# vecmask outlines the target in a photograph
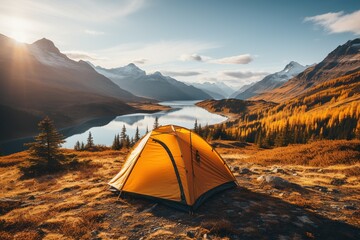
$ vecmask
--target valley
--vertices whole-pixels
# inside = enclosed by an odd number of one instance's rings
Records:
[[[225,4],[220,1],[141,1],[51,1],[4,1],[0,9],[0,240],[141,239],[226,239],[277,239],[282,240],[301,239],[360,239],[360,20],[360,4],[352,1],[304,1],[300,3],[285,4],[280,1],[229,1]]]

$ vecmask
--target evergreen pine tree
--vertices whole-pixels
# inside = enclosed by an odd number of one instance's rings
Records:
[[[126,147],[126,139],[127,135],[126,133],[126,129],[125,125],[123,125],[122,130],[120,134],[120,142],[121,148]]]
[[[54,125],[53,121],[49,117],[45,117],[42,121],[39,122],[38,127],[40,131],[39,135],[35,136],[35,142],[24,144],[29,147],[30,156],[31,158],[32,166],[37,166],[41,165],[48,170],[53,171],[57,170],[54,168],[60,166],[60,161],[64,160],[64,156],[60,150],[61,144],[65,142],[63,135],[58,132]]]
[[[126,135],[126,140],[124,145],[126,148],[130,148],[131,144],[131,143],[130,139],[128,135]]]
[[[80,150],[83,151],[85,150],[85,146],[84,142],[81,142],[81,145]]]
[[[198,133],[198,126],[197,119],[195,119],[194,128],[194,132],[197,133]]]
[[[140,140],[140,138],[139,129],[137,125],[136,129],[134,139],[133,139],[135,143]]]
[[[92,135],[90,131],[89,130],[89,134],[87,139],[87,143],[85,147],[86,149],[90,149],[94,147],[94,143]]]
[[[119,134],[116,134],[114,138],[113,143],[111,148],[114,150],[120,150],[121,148],[120,143]]]
[[[158,117],[156,115],[153,127],[153,129],[155,129],[159,127]]]
[[[78,141],[77,141],[74,147],[74,150],[79,151],[81,150],[80,142]]]

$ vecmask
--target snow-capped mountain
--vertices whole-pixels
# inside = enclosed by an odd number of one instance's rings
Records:
[[[136,95],[151,98],[162,101],[169,100],[199,100],[212,98],[210,95],[199,89],[193,86],[189,86],[168,76],[163,76],[159,71],[152,74],[146,74],[146,72],[135,65],[136,64],[131,63],[125,66],[111,69],[106,69],[99,66],[95,67],[96,71],[112,80],[115,83],[122,88]]]
[[[233,97],[235,98],[244,100],[252,97],[262,93],[279,87],[293,77],[304,71],[307,67],[293,61],[292,61],[288,64],[287,64],[283,70],[266,76],[261,81],[257,82],[252,86]]]
[[[205,83],[189,83],[192,85],[197,88],[201,89],[210,95],[215,99],[221,99],[228,98],[230,95],[234,90],[228,86],[224,83],[220,82],[213,83],[207,82],[203,82]]]
[[[279,102],[295,97],[303,93],[312,86],[343,76],[354,73],[360,70],[360,37],[346,42],[345,44],[339,46],[330,53],[319,63],[315,65],[309,66],[306,70],[295,76],[280,87],[253,97],[254,100],[263,99],[263,100]]]
[[[140,98],[120,88],[109,79],[95,71],[90,65],[83,61],[78,62],[70,59],[57,48],[52,41],[44,38],[37,41],[32,44],[20,44],[12,39],[0,34],[0,113],[3,117],[2,121],[9,124],[1,125],[0,130],[1,134],[0,140],[22,137],[37,133],[36,123],[46,115],[50,116],[60,128],[71,126],[87,119],[112,116],[127,113],[135,109],[131,106],[124,102],[149,100]]]

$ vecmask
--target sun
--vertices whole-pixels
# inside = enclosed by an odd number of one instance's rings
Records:
[[[12,18],[11,18],[9,22],[9,26],[11,31],[10,36],[16,40],[18,42],[24,43],[25,42],[28,40],[29,40],[29,35],[28,33],[31,28],[31,26],[27,20],[20,18],[14,17]]]

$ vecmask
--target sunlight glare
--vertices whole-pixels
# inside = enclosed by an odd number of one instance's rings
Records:
[[[10,26],[11,32],[10,36],[16,40],[18,42],[19,42],[23,43],[27,41],[29,36],[28,33],[28,32],[31,27],[31,26],[28,21],[25,20],[25,19],[13,17],[13,18],[10,19]]]

